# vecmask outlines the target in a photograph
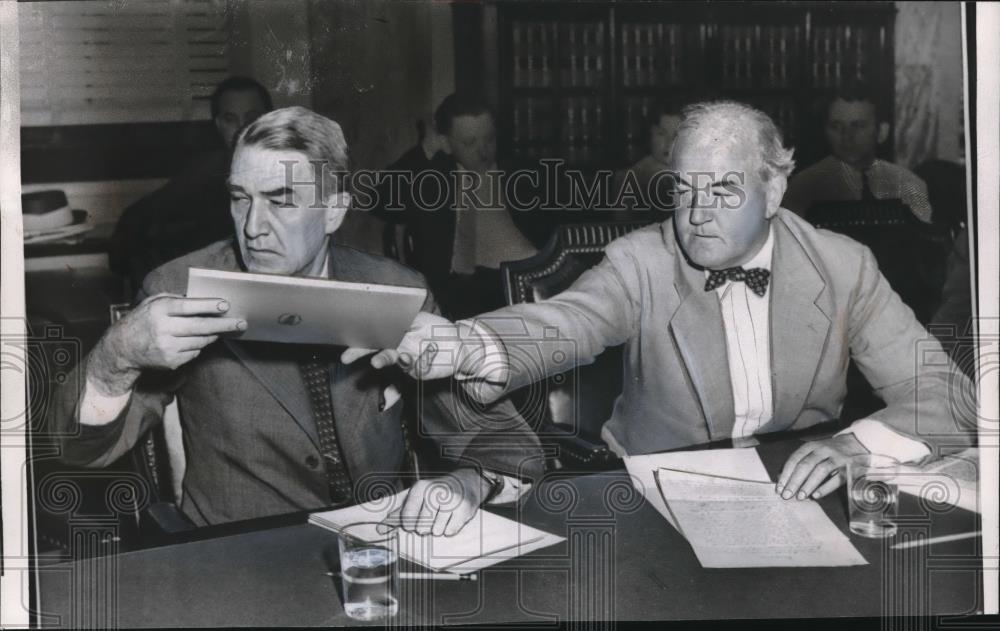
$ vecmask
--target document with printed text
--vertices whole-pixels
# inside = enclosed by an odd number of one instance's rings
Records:
[[[804,566],[809,567],[863,565],[867,563],[845,535],[832,522],[817,503],[811,500],[784,500],[775,493],[773,482],[739,479],[660,468],[654,473],[661,497],[672,517],[671,522],[689,542],[704,568]]]
[[[644,496],[675,528],[679,529],[658,490],[654,472],[662,468],[748,480],[767,482],[770,478],[756,450],[752,448],[734,448],[728,449],[698,450],[645,455],[625,456],[624,462],[634,485]]]
[[[478,510],[475,516],[454,536],[421,535],[400,530],[399,550],[402,557],[432,570],[463,574],[475,571],[563,541],[564,537],[557,536],[483,510]],[[361,522],[381,522],[392,512],[402,506],[408,492],[404,491],[396,495],[354,506],[310,515],[309,523],[337,532],[350,524]]]

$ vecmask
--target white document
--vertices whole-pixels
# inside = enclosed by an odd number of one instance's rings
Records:
[[[978,493],[979,465],[979,449],[974,447],[957,454],[946,456],[920,466],[902,465],[896,480],[900,491],[936,503],[956,506],[969,511],[981,512]]]
[[[710,568],[753,567],[807,567],[863,565],[868,563],[813,500],[783,500],[775,491],[772,481],[743,480],[660,468],[655,475],[662,496],[675,524],[691,545],[702,566]]]
[[[223,298],[231,304],[226,316],[242,318],[248,323],[247,330],[235,337],[243,340],[340,345],[364,348],[396,348],[426,299],[426,290],[421,288],[344,282],[326,279],[190,268],[186,297]]]
[[[646,455],[626,456],[624,462],[635,486],[643,495],[676,529],[680,530],[659,492],[655,478],[655,472],[660,468],[764,482],[771,480],[759,456],[754,448],[735,448],[733,449],[699,450]]]
[[[400,556],[437,572],[445,571],[457,574],[469,573],[562,541],[564,538],[479,509],[475,516],[455,536],[420,535],[400,530]],[[404,491],[393,496],[342,509],[315,513],[308,518],[310,523],[338,532],[351,523],[381,521],[392,511],[401,507],[408,491]]]

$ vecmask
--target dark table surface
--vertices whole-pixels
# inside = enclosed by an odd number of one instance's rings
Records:
[[[565,542],[483,570],[477,582],[401,581],[401,610],[392,625],[439,624],[550,623],[571,620],[664,620],[973,614],[981,609],[981,545],[977,538],[903,550],[888,549],[893,541],[863,539],[848,532],[844,492],[835,493],[819,503],[865,558],[869,565],[837,568],[704,569],[700,566],[689,544],[632,487],[624,471],[581,476],[552,472],[520,505],[496,511],[567,538]],[[44,626],[323,626],[355,624],[343,614],[337,578],[329,575],[337,544],[335,534],[304,522],[302,514],[291,524],[274,527],[275,519],[204,530],[207,539],[39,568],[39,625]],[[898,539],[918,534],[929,537],[977,529],[980,519],[974,513],[901,495]],[[757,447],[774,480],[797,439]],[[85,535],[76,544],[88,545]]]

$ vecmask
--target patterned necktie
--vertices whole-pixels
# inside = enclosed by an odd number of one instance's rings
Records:
[[[862,201],[871,201],[876,200],[870,187],[870,182],[868,176],[866,172],[862,171],[861,198]]]
[[[321,452],[324,460],[331,499],[334,504],[344,504],[352,499],[352,486],[349,474],[346,468],[337,437],[330,388],[329,361],[321,354],[314,353],[300,362],[300,369],[311,401],[318,433]]]
[[[705,291],[711,291],[723,285],[726,281],[743,282],[758,296],[763,297],[766,293],[769,281],[770,272],[763,268],[754,268],[747,270],[741,267],[733,267],[718,271],[710,271],[704,287]]]

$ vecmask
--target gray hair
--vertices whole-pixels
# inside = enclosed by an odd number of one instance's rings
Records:
[[[703,128],[707,128],[735,139],[752,142],[760,148],[759,157],[761,163],[760,176],[762,180],[767,181],[776,176],[788,177],[793,171],[795,164],[793,157],[794,149],[784,147],[781,131],[767,114],[749,105],[733,101],[711,101],[692,104],[684,108],[682,121],[678,130],[678,135]]]
[[[314,165],[322,164],[322,186],[325,195],[343,190],[349,167],[348,149],[346,140],[340,125],[334,121],[301,106],[295,106],[275,110],[261,116],[240,131],[236,139],[235,147],[252,145],[274,150],[287,150],[303,152]]]

